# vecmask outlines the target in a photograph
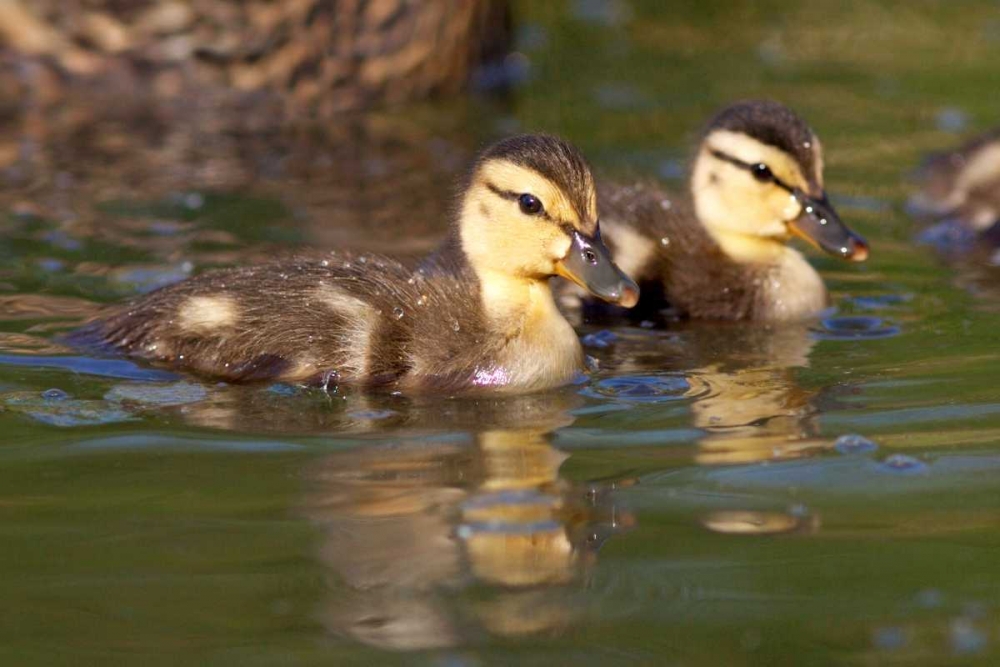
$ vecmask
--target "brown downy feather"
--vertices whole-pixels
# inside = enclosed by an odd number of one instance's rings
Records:
[[[475,372],[498,356],[501,342],[487,336],[476,287],[470,288],[470,274],[413,272],[397,262],[380,256],[335,254],[326,259],[312,259],[219,270],[164,288],[91,324],[73,336],[76,343],[105,344],[131,356],[235,382],[275,379],[318,385],[334,385],[341,381],[372,385],[405,384],[404,377],[415,373],[414,362],[419,361],[421,382],[446,390],[470,384]],[[220,322],[214,328],[193,326],[182,314],[193,299],[209,299],[209,305],[231,304],[231,322]],[[350,345],[357,327],[366,325],[368,334],[359,348]]]
[[[633,277],[640,286],[640,303],[630,313],[630,317],[649,317],[666,308],[679,315],[702,319],[720,319],[731,320],[754,319],[767,309],[767,299],[763,285],[768,276],[768,266],[737,263],[725,254],[704,227],[698,224],[690,203],[683,198],[675,199],[653,184],[641,184],[629,187],[619,187],[612,184],[598,185],[605,241],[617,258],[626,254],[616,241],[620,240],[619,226],[628,226],[644,240],[647,254],[641,264],[631,269]],[[586,301],[587,309],[606,310],[610,307],[590,299]]]

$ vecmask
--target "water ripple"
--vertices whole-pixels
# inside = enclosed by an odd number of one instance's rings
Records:
[[[818,327],[813,327],[811,331],[814,338],[821,340],[869,340],[893,337],[901,333],[900,327],[887,323],[880,318],[865,316],[851,316],[849,317],[834,317],[823,319]]]
[[[581,391],[583,395],[596,398],[607,398],[630,403],[659,403],[696,398],[707,393],[708,387],[701,381],[680,375],[648,375],[644,376],[623,376],[598,380]]]

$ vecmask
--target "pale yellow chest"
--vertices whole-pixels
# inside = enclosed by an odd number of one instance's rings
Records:
[[[583,356],[581,346],[574,330],[557,309],[547,283],[531,284],[526,290],[519,290],[515,299],[509,289],[499,293],[484,290],[484,307],[497,334],[505,340],[496,360],[507,380],[506,385],[513,389],[536,389],[570,383],[583,369]]]

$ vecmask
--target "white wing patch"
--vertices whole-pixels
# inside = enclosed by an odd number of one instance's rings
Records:
[[[321,285],[312,293],[315,299],[335,313],[341,321],[337,324],[342,327],[339,337],[340,344],[335,354],[338,360],[337,367],[322,370],[335,371],[343,378],[362,378],[367,376],[372,331],[378,312],[368,303],[335,287],[328,285]]]
[[[235,300],[229,296],[221,295],[219,296],[193,296],[182,302],[178,311],[178,322],[181,329],[186,333],[205,334],[234,326],[239,319],[239,310]]]

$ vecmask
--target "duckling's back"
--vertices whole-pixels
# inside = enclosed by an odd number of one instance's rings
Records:
[[[236,382],[271,378],[308,383],[347,381],[390,381],[407,371],[406,347],[410,338],[406,316],[415,300],[407,268],[387,260],[359,257],[303,261],[217,271],[161,289],[89,325],[77,338],[98,341],[130,355]]]
[[[333,386],[340,382],[380,385],[413,383],[447,390],[475,384],[476,371],[500,355],[503,342],[490,335],[484,323],[477,286],[462,276],[416,272],[392,260],[376,256],[332,256],[326,259],[312,259],[214,271],[154,292],[114,310],[70,336],[75,344],[100,345],[139,358],[231,382],[244,382],[273,379],[310,385]]]

